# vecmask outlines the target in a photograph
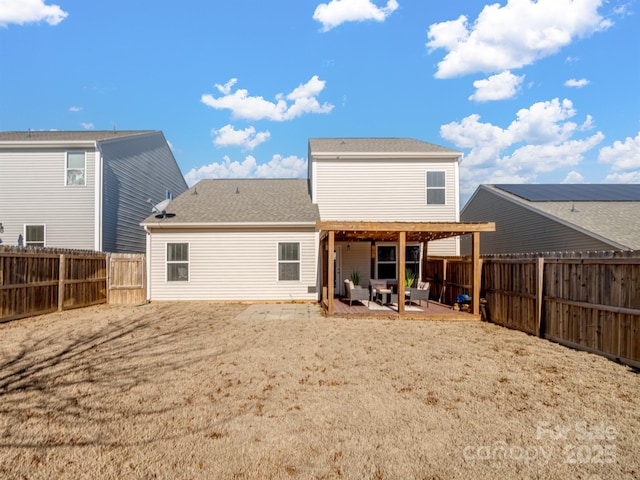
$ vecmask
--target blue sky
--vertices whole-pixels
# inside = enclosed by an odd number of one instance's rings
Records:
[[[463,151],[460,184],[462,204],[480,183],[640,183],[640,0],[505,0],[494,3],[471,0],[430,1],[420,0],[185,0],[177,4],[145,0],[0,0],[0,130],[117,130],[162,129],[189,184],[204,178],[249,177],[305,177],[308,137],[411,137]]]

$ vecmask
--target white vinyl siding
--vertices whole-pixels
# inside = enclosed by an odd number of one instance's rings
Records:
[[[314,160],[315,177],[313,181],[314,198],[319,207],[321,220],[350,221],[368,221],[455,222],[458,218],[457,166],[457,162],[453,160],[335,160]],[[435,171],[444,172],[447,187],[445,205],[426,205],[426,171]]]
[[[3,149],[0,153],[0,177],[2,185],[0,189],[0,219],[4,225],[4,233],[0,236],[3,245],[17,245],[20,237],[24,237],[24,225],[46,225],[46,247],[92,250],[94,248],[95,180],[94,173],[95,151],[86,150],[85,178],[86,186],[79,188],[68,187],[64,178],[66,174],[67,148],[61,147]]]
[[[303,230],[284,230],[280,231],[231,229],[217,230],[166,230],[156,229],[150,235],[150,271],[149,294],[151,300],[317,300],[317,234],[313,229]],[[166,273],[165,249],[167,243],[189,243],[189,282],[165,282]],[[299,243],[299,281],[278,281],[278,247],[280,243]]]
[[[321,219],[325,221],[453,222],[459,222],[459,200],[458,185],[459,167],[456,159],[379,159],[375,160],[363,159],[318,159],[310,157],[312,165],[308,169],[313,176],[311,180],[313,199],[318,205]],[[428,171],[445,172],[445,205],[427,205],[426,179]],[[459,255],[459,237],[448,238],[428,243],[428,254],[442,256]]]

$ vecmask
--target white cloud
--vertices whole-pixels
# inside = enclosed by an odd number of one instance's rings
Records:
[[[576,171],[570,171],[565,178],[561,183],[562,184],[580,184],[584,183],[584,177],[583,175]]]
[[[71,106],[70,108],[69,106],[69,111],[72,112],[79,112],[83,110],[83,108],[81,107],[75,106]]]
[[[318,5],[313,15],[313,19],[322,24],[322,31],[326,32],[346,22],[355,21],[363,21],[370,20],[382,22],[397,9],[399,5],[396,0],[388,0],[386,6],[382,7],[377,6],[370,0],[332,0],[327,4],[322,3]]]
[[[640,183],[640,170],[636,171],[623,173],[616,173],[607,175],[602,183],[622,183],[626,184],[633,183]]]
[[[185,180],[190,187],[202,179],[217,178],[302,178],[306,176],[307,172],[307,160],[295,156],[283,157],[279,155],[274,155],[270,161],[266,163],[258,164],[254,156],[248,155],[242,162],[231,161],[230,157],[225,156],[222,162],[218,163],[216,162],[191,170],[185,175]]]
[[[473,84],[477,91],[468,99],[480,102],[508,99],[515,96],[525,77],[524,75],[520,76],[516,76],[509,71],[506,71],[499,74],[491,76],[489,78],[475,81]]]
[[[0,26],[5,27],[10,24],[14,24],[23,25],[29,23],[36,23],[44,20],[50,25],[57,25],[69,15],[57,5],[46,5],[43,0],[0,0]]]
[[[565,82],[564,85],[568,87],[581,88],[589,84],[589,80],[582,78],[584,79],[570,79]]]
[[[88,130],[93,130],[95,127],[93,123],[83,122],[82,121],[81,125],[83,129]]]
[[[249,96],[247,89],[238,89],[232,93],[232,88],[238,82],[235,78],[223,85],[216,84],[216,88],[224,95],[217,98],[210,94],[204,94],[201,98],[202,103],[215,109],[227,109],[231,111],[234,118],[241,118],[251,120],[269,119],[275,121],[286,121],[308,113],[328,113],[335,107],[327,103],[320,105],[316,97],[324,89],[326,82],[321,80],[317,76],[313,76],[306,84],[301,84],[290,93],[286,95],[280,94],[276,95],[275,102],[271,102],[260,96]]]
[[[460,122],[453,122],[441,126],[440,135],[460,148],[470,149],[461,166],[461,192],[473,190],[478,183],[500,183],[508,179],[513,183],[532,182],[541,173],[568,167],[576,167],[583,159],[585,153],[594,148],[603,140],[604,135],[599,132],[585,138],[573,139],[574,135],[581,131],[578,125],[571,120],[576,114],[571,101],[554,99],[550,101],[535,103],[527,109],[522,109],[517,112],[516,117],[506,129],[480,120],[480,116],[476,114],[468,116]],[[472,170],[473,174],[467,174]]]
[[[602,0],[508,0],[506,5],[502,6],[497,3],[486,5],[473,24],[469,24],[467,16],[462,16],[455,20],[432,24],[427,33],[429,39],[427,46],[430,51],[442,48],[448,51],[443,60],[438,63],[438,69],[435,76],[439,78],[450,78],[477,72],[496,72],[523,67],[555,53],[578,37],[584,37],[608,27],[612,24],[598,13],[598,9],[602,4]]]
[[[631,173],[640,174],[640,131],[635,138],[627,137],[624,142],[619,141],[615,141],[612,146],[603,147],[600,151],[598,158],[599,162],[611,164],[611,171],[618,172],[632,170],[639,170]]]
[[[218,147],[239,146],[246,150],[252,150],[262,143],[266,141],[270,138],[270,131],[261,132],[257,132],[253,126],[248,127],[243,130],[237,130],[231,125],[227,125],[217,130],[211,130],[214,137],[213,143]]]

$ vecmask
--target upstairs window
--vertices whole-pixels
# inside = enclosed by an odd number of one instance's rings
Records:
[[[426,205],[446,205],[446,194],[445,171],[431,171],[426,173]]]
[[[25,246],[30,247],[45,247],[45,225],[25,225]]]
[[[278,281],[300,281],[300,243],[286,243],[278,243]]]
[[[86,163],[85,152],[67,152],[66,165],[66,186],[86,186]]]
[[[166,269],[167,282],[189,282],[189,243],[168,243],[167,246]]]

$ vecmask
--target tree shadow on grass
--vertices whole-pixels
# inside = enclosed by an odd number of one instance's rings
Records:
[[[30,332],[11,353],[0,352],[0,448],[29,448],[71,446],[125,446],[159,439],[156,430],[153,435],[141,432],[159,418],[169,418],[179,410],[189,408],[188,403],[164,400],[162,393],[168,382],[198,362],[212,361],[219,352],[204,348],[201,329],[196,322],[171,321],[140,309],[127,318],[112,319],[97,326],[86,323],[74,333],[52,328],[50,332]],[[163,440],[182,434],[171,429],[156,429]],[[124,436],[121,431],[124,425],[138,425],[137,434]],[[91,318],[79,318],[77,322],[92,322]]]

